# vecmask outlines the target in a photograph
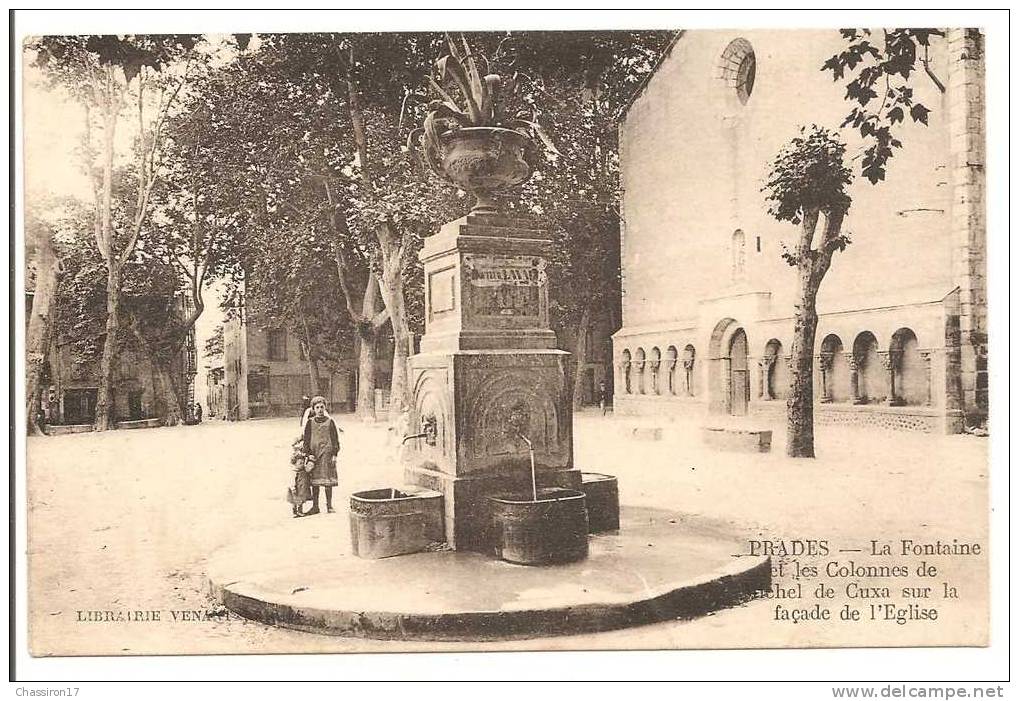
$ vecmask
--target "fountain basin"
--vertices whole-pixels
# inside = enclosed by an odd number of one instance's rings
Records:
[[[350,526],[352,550],[355,555],[369,560],[420,552],[430,545],[444,541],[443,522],[443,497],[440,492],[411,486],[402,486],[398,488],[384,488],[355,492],[350,496]]]
[[[619,515],[619,505],[618,482],[616,477],[604,474],[581,472],[581,491],[585,492],[590,534],[618,530],[620,526]]]
[[[538,490],[537,500],[530,494],[523,495],[517,494],[492,496],[487,499],[491,515],[492,536],[491,540],[496,556],[509,562],[528,565],[545,565],[572,562],[588,557],[588,514],[584,492],[570,489],[550,488]]]

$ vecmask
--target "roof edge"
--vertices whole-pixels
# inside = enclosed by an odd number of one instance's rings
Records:
[[[660,56],[650,72],[644,78],[631,95],[625,104],[619,111],[617,115],[617,121],[622,121],[626,119],[627,114],[634,103],[645,91],[649,82],[657,73],[663,62],[670,56],[673,49],[681,37],[685,34],[686,30],[679,29],[675,31],[674,35],[669,43]]]

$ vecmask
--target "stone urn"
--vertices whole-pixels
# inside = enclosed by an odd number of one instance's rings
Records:
[[[492,213],[497,211],[494,195],[525,182],[532,175],[538,156],[535,144],[527,135],[512,129],[496,127],[470,127],[445,132],[439,136],[438,163],[444,175],[454,184],[473,195],[477,199],[471,214]]]

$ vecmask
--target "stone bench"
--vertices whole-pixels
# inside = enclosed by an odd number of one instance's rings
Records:
[[[702,437],[705,444],[713,448],[725,451],[763,453],[770,452],[772,439],[772,430],[765,430],[712,426],[704,426],[702,430]]]
[[[162,420],[159,418],[152,418],[148,419],[121,421],[116,422],[116,429],[132,429],[155,428],[161,426]]]
[[[43,431],[48,435],[62,435],[89,432],[94,430],[93,424],[66,424],[62,425],[56,424],[46,424]]]

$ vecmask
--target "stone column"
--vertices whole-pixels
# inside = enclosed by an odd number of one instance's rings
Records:
[[[858,360],[854,352],[850,351],[844,353],[850,373],[850,396],[852,404],[860,404],[864,403],[859,391],[859,365]]]
[[[661,394],[660,379],[659,373],[660,367],[660,361],[648,361],[651,379],[651,394],[657,395]]]
[[[823,403],[829,403],[833,402],[830,373],[833,364],[834,352],[822,352],[816,358],[820,370],[821,386],[821,397],[820,401]]]
[[[675,385],[676,379],[675,373],[676,365],[677,364],[675,359],[668,359],[664,362],[666,377],[666,382],[669,395],[676,395],[676,389]]]
[[[760,395],[763,400],[769,401],[774,399],[770,386],[771,374],[777,358],[773,355],[761,357],[758,362],[761,369],[760,374]]]
[[[684,377],[684,391],[687,396],[693,396],[692,383],[692,375],[694,360],[692,359],[683,359]],[[726,366],[724,369],[726,378],[728,375],[728,369]]]
[[[926,395],[925,406],[931,406],[933,402],[932,401],[932,351],[928,350],[924,351],[920,351],[919,355],[923,363],[926,388]]]
[[[901,406],[904,402],[896,396],[895,374],[901,362],[901,351],[879,351],[878,353],[882,366],[887,371],[887,395],[884,403],[889,406]]]

